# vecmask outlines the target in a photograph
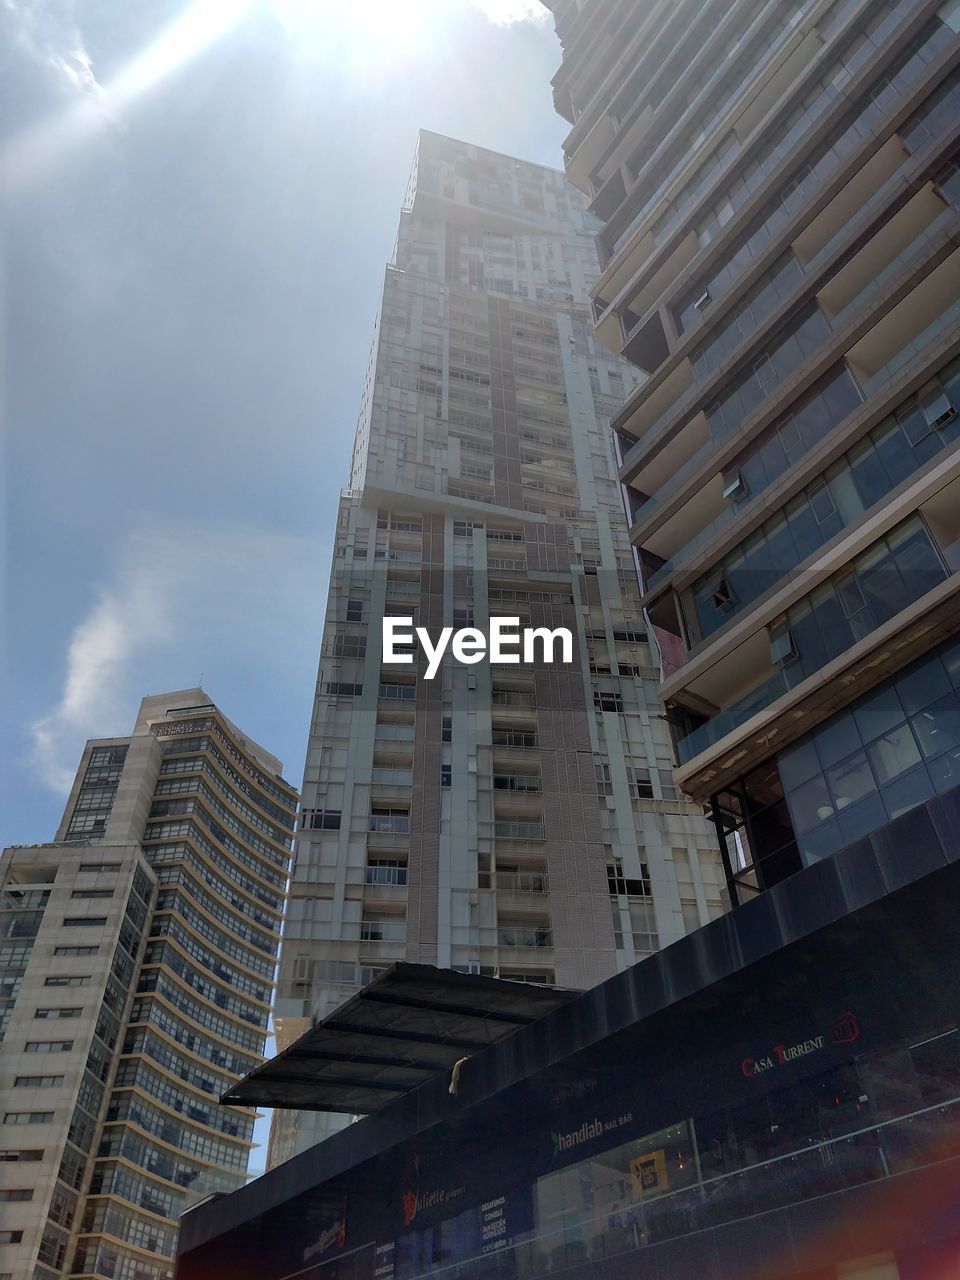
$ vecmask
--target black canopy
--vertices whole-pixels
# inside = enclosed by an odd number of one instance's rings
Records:
[[[451,1071],[455,1063],[501,1040],[567,1003],[576,993],[549,986],[466,974],[425,965],[397,962],[297,1040],[293,1045],[237,1083],[220,1099],[225,1104],[364,1114],[371,1113],[434,1077]]]

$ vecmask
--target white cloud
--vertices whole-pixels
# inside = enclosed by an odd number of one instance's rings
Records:
[[[472,0],[473,4],[495,25],[510,25],[520,22],[531,21],[544,24],[549,18],[551,14],[539,0]]]
[[[38,61],[53,68],[57,75],[71,90],[97,100],[103,97],[103,90],[94,73],[92,59],[86,48],[77,19],[74,0],[5,0],[5,7],[13,15],[20,44]]]
[[[204,666],[207,686],[216,681],[216,663],[276,672],[279,666],[298,662],[297,639],[314,655],[322,621],[320,591],[303,591],[303,581],[323,582],[329,550],[312,538],[298,538],[246,526],[214,530],[179,526],[174,530],[149,526],[130,536],[121,547],[111,578],[85,616],[72,630],[67,644],[65,677],[58,703],[30,726],[31,763],[43,783],[60,794],[68,790],[85,739],[127,732],[140,697],[149,693],[198,683]]]

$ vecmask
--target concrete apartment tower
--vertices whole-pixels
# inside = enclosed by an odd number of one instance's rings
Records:
[[[554,83],[556,107],[573,125],[565,145],[567,172],[601,220],[602,274],[592,287],[597,338],[646,374],[614,420],[634,545],[642,562],[644,613],[674,660],[660,694],[677,739],[679,788],[712,810],[722,847],[731,899],[740,902],[960,783],[960,655],[955,638],[960,616],[960,8],[956,0],[842,0],[720,5],[659,0],[639,11],[631,0],[556,0],[552,7],[565,54]]]
[[[33,1280],[73,1277],[171,1280],[179,1214],[207,1194],[234,1190],[245,1182],[255,1116],[247,1110],[218,1107],[217,1097],[262,1060],[298,795],[280,776],[281,763],[233,726],[200,688],[144,698],[131,736],[88,741],[54,843],[7,849],[0,866],[0,1275]]]
[[[659,661],[643,621],[611,443],[610,419],[639,379],[592,337],[587,291],[598,273],[594,236],[600,225],[560,172],[423,132],[384,289],[358,426],[349,488],[341,502],[304,782],[304,803],[281,959],[276,1025],[281,1049],[391,962],[404,959],[503,977],[586,989],[722,912],[722,870],[710,824],[674,789],[669,733],[656,700]],[[487,628],[495,615],[519,617],[522,625],[570,628],[574,638],[574,665],[469,666],[448,662],[432,682],[411,666],[382,664],[381,618],[411,614],[435,636],[443,626]],[[286,1160],[330,1131],[326,1116],[277,1112],[269,1162]]]

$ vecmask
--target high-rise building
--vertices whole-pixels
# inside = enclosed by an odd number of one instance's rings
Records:
[[[659,666],[643,622],[611,444],[610,418],[639,379],[592,338],[587,291],[597,273],[594,219],[560,172],[423,132],[384,289],[356,437],[350,488],[342,497],[304,782],[304,803],[281,956],[277,1027],[281,1049],[394,960],[418,961],[466,972],[586,989],[722,912],[723,877],[712,829],[673,786],[670,738],[655,698]],[[573,665],[468,666],[447,662],[433,681],[412,666],[382,663],[381,618],[410,615],[434,636],[445,626],[488,629],[492,617],[516,617],[526,626],[567,627],[575,640]],[[288,1111],[274,1116],[271,1165],[311,1145],[328,1131],[328,1118]]]
[[[564,55],[554,94],[569,122],[567,169],[601,221],[602,272],[592,288],[598,340],[644,372],[613,420],[643,595],[638,605],[663,660],[662,706],[679,758],[677,786],[712,811],[733,909],[557,1008],[505,1008],[514,984],[477,984],[470,996],[412,966],[394,970],[233,1090],[233,1101],[333,1108],[345,1089],[369,1115],[351,1129],[187,1220],[178,1261],[180,1280],[201,1280],[220,1258],[240,1280],[473,1278],[696,1276],[702,1280],[946,1280],[960,1275],[960,1036],[955,981],[960,945],[955,903],[960,872],[960,186],[960,4],[938,0],[717,3],[713,0],[553,0]]]
[[[199,688],[144,698],[131,736],[88,741],[54,843],[7,849],[0,864],[0,1246],[0,1275],[49,1280],[66,1275],[136,1280],[169,1280],[180,1214],[199,1198],[245,1184],[255,1116],[247,1109],[218,1107],[220,1094],[263,1059],[298,792],[282,779],[280,762],[240,732]]]
[[[632,537],[642,568],[644,613],[672,660],[660,693],[676,737],[679,788],[713,811],[734,903],[762,891],[960,782],[960,704],[948,641],[960,624],[960,11],[957,0],[813,0],[723,6],[662,0],[640,14],[629,0],[551,3],[565,54],[554,83],[556,107],[573,124],[565,145],[567,172],[604,224],[599,238],[603,269],[592,290],[598,339],[646,373],[614,418]]]

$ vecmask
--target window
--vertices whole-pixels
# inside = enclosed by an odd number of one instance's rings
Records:
[[[452,716],[448,715],[442,716],[441,739],[444,742],[452,742]]]
[[[54,1111],[44,1112],[7,1112],[4,1116],[4,1123],[21,1125],[26,1124],[38,1124],[51,1122],[54,1117]]]
[[[449,788],[452,784],[452,766],[448,764],[441,765],[441,788]]]
[[[39,1088],[52,1087],[57,1087],[63,1083],[65,1078],[63,1075],[49,1075],[47,1076],[17,1076],[14,1083],[16,1087],[35,1087]]]
[[[938,429],[956,416],[956,410],[947,397],[939,383],[935,383],[923,389],[919,394],[919,399],[921,411],[926,422],[931,428]]]
[[[415,701],[416,691],[414,683],[390,682],[379,684],[378,698],[389,700],[408,701]]]
[[[82,957],[91,956],[97,954],[100,946],[94,945],[89,946],[56,946],[54,949],[54,955],[60,957]]]
[[[714,580],[708,589],[715,608],[719,610],[726,609],[736,603],[736,596],[731,587],[726,574],[720,574]]]
[[[41,1053],[64,1052],[72,1050],[75,1042],[71,1041],[28,1041],[25,1046],[26,1052]]]
[[[79,870],[82,872],[99,873],[114,873],[120,871],[122,864],[119,862],[96,862],[94,863],[81,863]]]
[[[115,892],[111,889],[105,889],[93,888],[91,889],[77,889],[72,891],[71,896],[72,899],[112,899]]]
[[[304,812],[304,826],[308,825],[306,820],[309,816],[309,827],[312,829],[339,830],[341,825],[341,810],[332,810],[319,809]]]
[[[630,783],[631,800],[654,799],[654,794],[650,772],[649,768],[632,768],[627,770]]]
[[[362,684],[347,682],[326,682],[324,686],[324,693],[329,696],[339,697],[342,696],[361,696],[363,687]]]
[[[23,1236],[23,1230],[4,1230],[0,1232],[0,1244],[8,1244],[21,1243]]]
[[[594,693],[594,703],[596,708],[602,711],[609,712],[623,712],[623,706],[622,696],[618,693],[600,692],[598,691]]]
[[[0,1151],[0,1163],[27,1162],[37,1162],[43,1159],[43,1149],[5,1149]]]
[[[370,859],[365,870],[365,884],[403,885],[407,884],[407,866],[405,862],[393,859]]]
[[[363,600],[351,599],[347,601],[346,614],[346,621],[349,623],[362,623],[363,619],[363,610],[364,604]]]
[[[82,1011],[81,1007],[69,1007],[67,1008],[37,1008],[35,1012],[35,1017],[39,1019],[67,1019],[79,1017]]]
[[[640,878],[627,877],[624,871],[622,859],[615,858],[613,863],[607,865],[608,890],[612,896],[646,896],[650,894],[650,884],[646,866],[640,863]]]
[[[403,834],[409,832],[410,815],[408,810],[403,808],[387,806],[379,806],[372,808],[368,823],[368,831],[373,832]]]
[[[107,923],[107,917],[92,916],[86,917],[82,916],[80,917],[65,917],[63,921],[63,927],[104,927]]]
[[[90,975],[55,975],[46,977],[44,985],[48,987],[74,987],[85,986],[89,984],[91,980]]]
[[[334,644],[333,648],[334,656],[346,658],[363,659],[366,655],[366,637],[344,634],[339,634],[334,637]]]
[[[784,666],[796,659],[798,655],[791,631],[784,621],[771,626],[769,630],[771,662],[778,666]]]
[[[405,940],[405,920],[401,917],[387,915],[368,912],[360,924],[360,937],[362,941],[388,941],[401,942]]]

